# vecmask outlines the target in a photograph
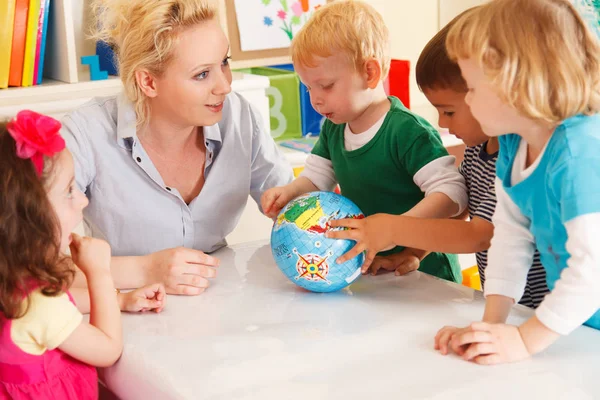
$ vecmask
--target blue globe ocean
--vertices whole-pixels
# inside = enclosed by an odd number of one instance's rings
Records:
[[[354,218],[364,218],[364,214],[360,210],[353,202],[342,196],[332,192],[311,192],[293,200],[282,209],[273,227],[271,235],[271,247],[274,258],[281,271],[293,282],[306,289],[315,292],[332,292],[343,288],[353,282],[360,274],[360,268],[364,261],[364,253],[342,264],[338,264],[334,261],[353,247],[356,242],[348,240],[328,239],[324,234],[328,229],[328,222],[335,219]]]

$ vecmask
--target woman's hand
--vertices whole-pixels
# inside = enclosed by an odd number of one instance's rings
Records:
[[[184,295],[198,295],[205,291],[209,284],[209,279],[216,278],[219,260],[198,250],[181,247],[156,252],[146,256],[148,276],[147,282],[159,282],[163,284],[166,290],[166,293]]]

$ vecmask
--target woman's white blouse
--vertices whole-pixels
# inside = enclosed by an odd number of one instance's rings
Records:
[[[112,247],[113,256],[144,255],[164,249],[181,246],[211,252],[225,245],[225,237],[234,229],[240,218],[250,194],[260,207],[260,198],[264,190],[289,183],[293,178],[291,167],[263,126],[259,113],[239,94],[232,92],[225,101],[221,123],[203,128],[206,147],[205,183],[199,195],[188,206],[175,188],[167,187],[137,137],[135,112],[131,103],[122,95],[116,97],[95,99],[66,116],[63,121],[62,134],[73,156],[77,186],[89,198],[89,205],[84,211],[87,234],[106,239]]]

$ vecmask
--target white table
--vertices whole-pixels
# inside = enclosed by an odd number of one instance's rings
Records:
[[[167,307],[161,315],[123,315],[125,346],[121,361],[103,373],[107,387],[124,400],[137,399],[366,399],[596,399],[600,398],[600,332],[582,327],[533,359],[518,364],[484,367],[463,361],[455,356],[443,356],[433,350],[433,338],[438,329],[447,324],[463,325],[480,318],[484,304],[481,294],[465,287],[440,280],[418,272],[402,277],[387,275],[361,278],[348,289],[333,294],[316,294],[303,291],[287,280],[275,265],[267,242],[254,242],[223,249],[216,254],[221,260],[218,277],[206,293],[198,297],[169,297]],[[519,306],[512,312],[511,323],[520,323],[531,311]]]

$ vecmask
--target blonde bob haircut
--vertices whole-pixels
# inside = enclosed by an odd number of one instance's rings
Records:
[[[316,67],[315,57],[328,57],[337,52],[341,52],[347,56],[349,61],[357,70],[361,70],[366,62],[371,59],[375,59],[380,63],[382,70],[382,80],[386,78],[390,65],[389,32],[380,14],[371,6],[362,1],[335,1],[317,9],[309,20],[292,40],[291,51],[293,64],[308,67]]]
[[[600,111],[600,46],[597,38],[569,0],[494,0],[468,13],[457,21],[448,34],[446,45],[449,56],[454,60],[471,59],[479,63],[500,98],[528,118],[555,124],[580,113],[590,115]]]
[[[159,78],[174,56],[173,48],[179,33],[184,29],[215,18],[216,12],[215,6],[205,0],[94,0],[93,11],[97,19],[96,30],[92,32],[93,37],[106,42],[113,47],[116,59],[115,61],[123,84],[126,96],[134,103],[138,126],[148,123],[150,111],[147,100],[136,80],[136,71],[145,70]]]

